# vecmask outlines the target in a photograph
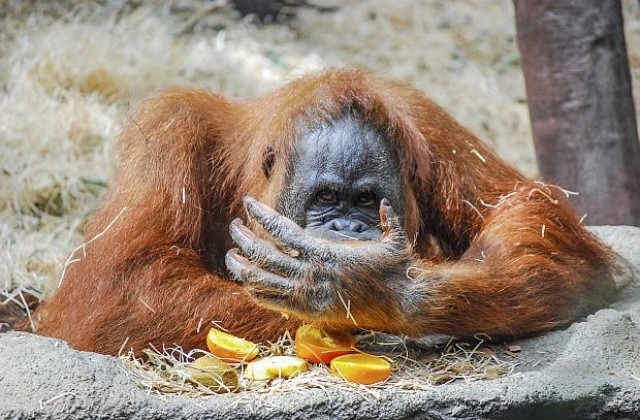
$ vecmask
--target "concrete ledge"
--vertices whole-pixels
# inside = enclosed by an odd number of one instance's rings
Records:
[[[367,419],[421,418],[438,419],[464,418],[535,419],[640,418],[640,299],[630,295],[626,300],[596,313],[564,330],[552,332],[543,336],[519,341],[522,360],[540,360],[537,365],[523,363],[514,374],[494,381],[460,382],[440,386],[428,391],[413,392],[394,390],[381,392],[378,400],[342,390],[306,390],[286,396],[280,395],[257,401],[225,395],[196,399],[180,396],[168,396],[162,399],[151,395],[131,382],[119,361],[112,357],[72,350],[62,341],[16,332],[0,334],[0,419],[183,419],[215,419],[219,418],[256,419],[362,418]],[[640,273],[640,227],[593,227],[594,232],[626,258]]]

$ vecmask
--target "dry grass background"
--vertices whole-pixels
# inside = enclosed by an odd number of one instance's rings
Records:
[[[410,81],[440,103],[512,163],[531,176],[536,172],[510,0],[468,0],[452,2],[445,0],[324,0],[315,2],[339,7],[333,14],[307,9],[300,11],[298,18],[286,25],[261,26],[249,19],[241,19],[221,1],[180,0],[145,2],[130,0],[105,0],[96,2],[3,0],[0,7],[0,301],[20,298],[19,293],[30,291],[38,297],[55,287],[68,253],[81,242],[81,230],[109,181],[117,156],[113,143],[125,118],[134,104],[158,89],[175,85],[196,85],[244,98],[269,90],[302,73],[330,66],[357,66],[371,69],[381,74]],[[636,87],[640,73],[640,14],[636,1],[625,0],[627,40]]]

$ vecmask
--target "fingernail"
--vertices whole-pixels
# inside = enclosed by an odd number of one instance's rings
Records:
[[[253,231],[246,226],[244,225],[238,225],[237,228],[240,232],[251,239],[257,239],[257,237],[253,232]]]
[[[249,261],[244,257],[244,256],[240,254],[238,249],[237,248],[233,248],[227,252],[227,256],[230,258],[234,259],[236,262],[244,264],[245,263]]]
[[[277,213],[276,211],[269,206],[259,201],[255,200],[251,201],[251,206],[260,210],[261,212],[266,213],[272,215]]]

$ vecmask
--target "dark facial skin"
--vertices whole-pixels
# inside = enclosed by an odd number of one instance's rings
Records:
[[[354,115],[345,115],[343,118],[310,131],[301,142],[287,176],[287,181],[276,207],[280,213],[290,218],[314,236],[335,240],[376,240],[381,238],[379,211],[381,199],[386,198],[401,217],[404,213],[402,185],[397,158],[390,143],[377,129],[365,124]]]
[[[270,237],[260,238],[238,218],[230,224],[230,233],[238,248],[227,252],[226,264],[233,277],[262,305],[273,310],[292,313],[303,320],[336,329],[349,329],[356,325],[362,328],[383,329],[388,317],[400,319],[413,308],[412,298],[407,294],[406,271],[414,259],[403,228],[404,201],[399,163],[390,143],[380,132],[353,116],[346,116],[327,125],[313,129],[303,138],[297,150],[275,210],[249,196],[243,201],[251,222],[262,228]]]

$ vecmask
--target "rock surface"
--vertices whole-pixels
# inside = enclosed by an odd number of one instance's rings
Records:
[[[640,418],[640,328],[640,301],[633,286],[622,301],[564,329],[543,336],[519,341],[521,364],[514,374],[492,381],[456,382],[426,391],[383,390],[378,399],[339,389],[306,389],[294,394],[274,396],[251,401],[233,394],[194,399],[182,396],[156,397],[130,382],[120,361],[116,358],[72,350],[61,341],[18,332],[0,333],[0,419],[213,419],[222,418],[249,419],[301,419],[318,418],[337,419],[360,418],[383,419],[410,418],[447,419],[456,418],[543,419]],[[593,227],[594,232],[629,261],[637,279],[640,272],[640,227]]]

